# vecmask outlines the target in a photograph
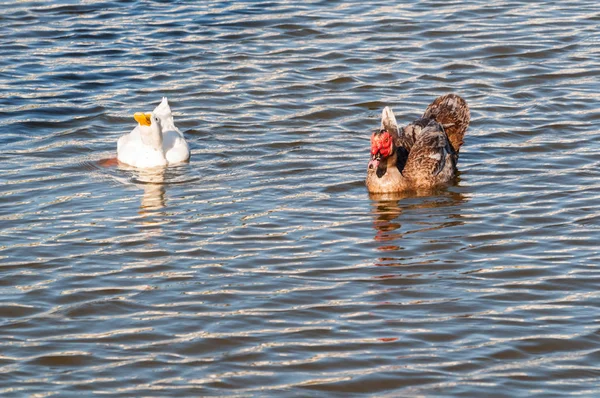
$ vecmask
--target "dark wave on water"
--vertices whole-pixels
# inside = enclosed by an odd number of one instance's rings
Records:
[[[107,394],[122,396],[321,396],[366,393],[376,396],[532,396],[599,395],[600,355],[598,240],[600,230],[599,135],[600,5],[585,1],[419,2],[414,3],[318,1],[296,2],[38,1],[4,2],[0,16],[0,292],[0,395],[5,396],[49,396]],[[471,106],[472,121],[461,152],[459,181],[447,189],[423,194],[372,196],[364,188],[370,132],[378,126],[381,109],[389,104],[402,124],[416,119],[436,96],[449,92],[461,94]],[[117,138],[134,127],[133,112],[152,110],[166,95],[192,150],[191,162],[157,173],[114,165]]]

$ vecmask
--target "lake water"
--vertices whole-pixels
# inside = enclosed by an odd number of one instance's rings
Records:
[[[367,393],[373,396],[597,396],[600,392],[600,129],[600,6],[597,1],[475,1],[369,2],[322,1],[264,2],[107,1],[1,2],[0,28],[0,396],[17,396],[325,396]],[[370,196],[364,186],[371,132],[378,127],[382,107],[391,105],[401,125],[416,119],[436,96],[450,92],[462,95],[470,104],[472,119],[459,160],[460,177],[452,187],[420,195]],[[141,172],[105,162],[116,155],[116,139],[136,126],[132,113],[150,110],[167,95],[177,123],[193,151],[190,162],[161,172]]]

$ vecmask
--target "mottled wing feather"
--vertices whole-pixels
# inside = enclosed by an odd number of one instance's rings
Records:
[[[430,119],[421,118],[416,120],[409,124],[405,127],[401,129],[397,142],[397,146],[400,146],[410,151],[417,139],[420,135],[422,130],[430,123]]]
[[[397,165],[398,169],[402,172],[408,159],[409,154],[417,138],[421,133],[422,129],[426,127],[430,119],[419,119],[402,128],[395,140],[395,145],[397,149],[398,156]]]
[[[402,174],[406,177],[416,181],[426,182],[435,184],[439,174],[444,170],[448,170],[447,165],[448,161],[452,162],[449,166],[452,172],[455,167],[455,154],[440,124],[432,121],[427,126],[420,134],[410,151]]]

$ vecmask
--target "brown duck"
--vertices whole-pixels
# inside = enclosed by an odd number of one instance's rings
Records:
[[[449,183],[455,176],[457,171],[456,166],[460,147],[463,143],[463,138],[470,121],[470,112],[466,101],[458,95],[448,94],[439,97],[428,106],[422,117],[400,129],[392,111],[388,106],[383,109],[380,129],[371,135],[371,159],[368,165],[366,184],[370,193],[387,193],[418,189],[432,188]]]

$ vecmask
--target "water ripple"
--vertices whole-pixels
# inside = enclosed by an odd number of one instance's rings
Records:
[[[313,1],[301,3],[259,1],[192,3],[151,1],[131,8],[131,1],[2,3],[0,50],[1,191],[0,196],[0,349],[0,393],[7,396],[94,393],[128,396],[198,396],[331,395],[366,393],[375,396],[422,395],[483,395],[494,389],[508,395],[598,395],[597,253],[598,210],[597,131],[598,22],[600,10],[595,2],[422,2],[406,4]],[[449,189],[408,195],[369,195],[363,185],[371,131],[378,126],[382,107],[392,105],[401,124],[416,119],[435,96],[452,91],[467,98],[473,117],[461,154],[459,181]],[[133,128],[133,112],[151,109],[166,95],[192,150],[191,162],[156,173],[114,165],[116,139]]]

